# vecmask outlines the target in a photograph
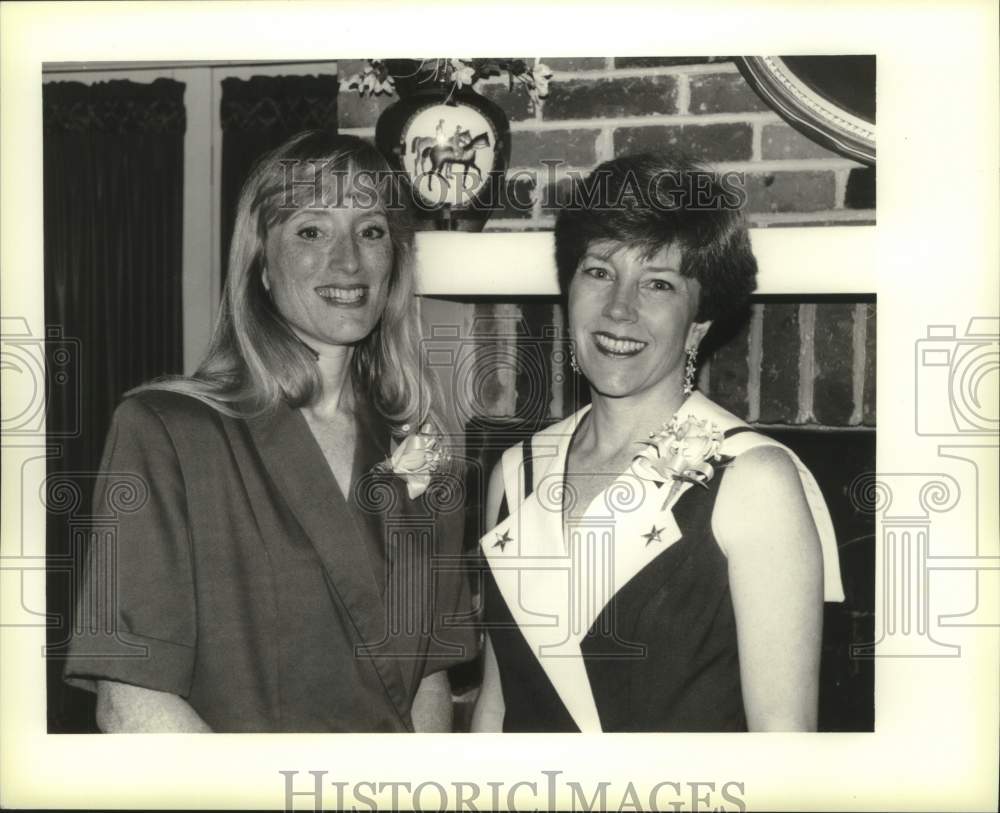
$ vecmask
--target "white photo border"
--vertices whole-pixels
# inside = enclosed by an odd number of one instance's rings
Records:
[[[39,329],[45,323],[42,298],[41,64],[121,60],[308,60],[406,55],[429,50],[536,52],[546,56],[845,53],[877,54],[879,142],[876,289],[878,308],[878,472],[947,474],[966,491],[953,509],[934,517],[934,541],[967,560],[996,555],[997,514],[974,499],[975,488],[996,481],[996,472],[970,470],[940,449],[991,441],[916,434],[913,397],[921,383],[917,346],[932,326],[954,326],[960,338],[973,318],[998,316],[998,12],[993,2],[809,3],[510,3],[280,2],[238,3],[4,3],[0,10],[2,312]],[[643,794],[659,782],[741,782],[740,797],[748,809],[795,810],[824,809],[996,809],[999,637],[995,626],[951,625],[940,635],[961,649],[958,657],[881,657],[876,663],[876,732],[872,734],[768,735],[414,735],[406,738],[381,735],[130,735],[87,737],[46,734],[44,628],[0,625],[0,803],[12,807],[120,808],[153,806],[201,808],[282,808],[286,779],[279,771],[297,771],[296,790],[308,790],[312,771],[325,771],[326,807],[335,805],[334,782],[479,783],[481,809],[489,807],[487,782],[535,782],[543,791],[549,771],[561,771],[557,784],[611,782],[609,802],[617,807],[629,783]],[[23,469],[25,459],[44,454],[44,438],[31,447],[3,441],[3,618],[44,604],[44,580],[21,580],[17,559],[44,556],[44,512],[36,499],[22,512]],[[933,617],[967,611],[975,599],[997,603],[996,569],[979,572],[974,563],[934,577]],[[441,19],[472,20],[489,38],[461,36]],[[523,787],[514,799],[545,808],[548,802]],[[553,801],[553,810],[569,804],[564,795]],[[886,575],[881,550],[877,573]],[[312,809],[309,796],[295,805]]]

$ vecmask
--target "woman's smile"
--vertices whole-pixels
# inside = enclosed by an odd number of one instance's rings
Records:
[[[645,349],[649,343],[627,337],[619,336],[603,331],[597,331],[592,334],[593,341],[598,351],[607,357],[618,359],[625,359],[634,357]]]
[[[315,292],[329,305],[335,307],[357,308],[365,306],[369,293],[369,286],[365,285],[339,286],[329,285],[314,287]]]

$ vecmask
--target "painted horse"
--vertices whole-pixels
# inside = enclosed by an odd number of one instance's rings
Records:
[[[457,150],[462,149],[471,139],[471,134],[468,129],[462,130],[456,127],[455,133],[449,138],[445,138],[439,124],[439,132],[433,136],[415,136],[411,141],[411,153],[414,157],[415,169],[419,172],[426,172],[431,149],[436,146],[441,147],[450,146]]]
[[[476,174],[481,177],[482,173],[476,164],[476,151],[491,147],[488,133],[484,132],[474,137],[469,137],[469,130],[456,135],[453,140],[459,142],[454,145],[450,143],[442,146],[435,143],[424,148],[420,155],[420,161],[421,169],[426,172],[426,165],[429,160],[431,167],[430,172],[444,179],[452,177],[454,165],[462,165],[466,173],[475,170]]]

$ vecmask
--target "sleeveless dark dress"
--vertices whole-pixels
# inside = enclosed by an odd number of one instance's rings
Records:
[[[716,497],[726,471],[725,467],[703,488],[687,488],[672,509],[683,536],[644,566],[605,605],[581,642],[581,651],[603,731],[707,732],[712,731],[743,731],[747,729],[741,691],[735,615],[730,595],[726,557],[712,534],[711,519]],[[484,618],[496,656],[506,710],[503,727],[504,732],[569,732],[578,728],[517,625],[488,567],[484,584]],[[531,489],[530,441],[525,444],[526,495]],[[507,511],[506,494],[501,509],[501,521]],[[727,437],[745,429],[727,431]]]

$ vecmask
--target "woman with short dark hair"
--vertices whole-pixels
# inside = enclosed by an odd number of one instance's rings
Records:
[[[419,327],[413,301],[412,228],[406,183],[373,147],[358,138],[315,131],[297,135],[258,161],[243,189],[234,228],[225,296],[207,356],[193,376],[153,382],[128,394],[113,418],[94,504],[99,516],[119,475],[142,484],[140,499],[117,519],[113,551],[95,543],[79,612],[97,607],[98,618],[80,617],[66,670],[68,680],[96,691],[98,724],[105,731],[393,731],[450,729],[451,699],[444,668],[473,655],[473,641],[460,629],[444,630],[443,617],[469,611],[469,593],[463,575],[433,570],[433,558],[459,554],[463,522],[459,507],[443,493],[459,487],[443,463],[441,396],[430,376],[418,374]]]
[[[736,187],[695,163],[665,152],[617,158],[598,167],[575,191],[572,202],[558,214],[555,237],[558,274],[568,313],[572,366],[589,384],[591,404],[505,452],[490,481],[487,511],[497,525],[480,540],[488,566],[484,586],[487,639],[484,682],[474,718],[477,731],[682,731],[815,730],[823,600],[843,600],[830,517],[814,479],[790,450],[758,433],[694,389],[697,351],[712,322],[744,308],[755,285],[756,269]]]

